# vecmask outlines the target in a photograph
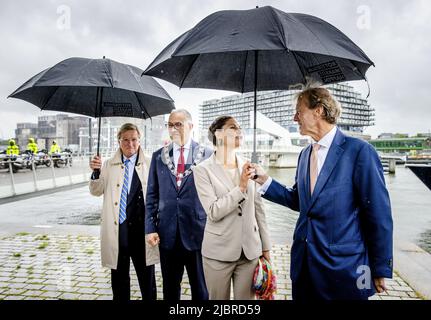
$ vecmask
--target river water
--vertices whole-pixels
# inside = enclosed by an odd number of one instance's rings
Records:
[[[98,225],[100,221],[100,213],[102,205],[102,199],[90,195],[87,186],[71,190],[58,192],[51,194],[0,205],[0,220],[4,225],[11,224],[26,224],[31,225],[35,224],[86,225]],[[386,181],[390,195],[394,222],[394,239],[415,243],[431,254],[431,191],[407,169],[402,166],[397,166],[395,175],[385,175]],[[299,214],[287,208],[264,200],[268,225],[273,243],[291,243],[293,231]],[[293,184],[296,169],[269,169],[269,174],[282,183],[288,186]]]
[[[394,239],[414,243],[430,253],[431,253],[431,191],[408,169],[403,166],[397,166],[395,175],[391,175],[385,174],[386,183],[389,191],[392,208],[392,212],[394,223]],[[269,226],[273,240],[276,242],[291,242],[293,230],[298,214],[282,206],[265,201]],[[296,169],[269,169],[270,175],[288,186],[292,186]]]

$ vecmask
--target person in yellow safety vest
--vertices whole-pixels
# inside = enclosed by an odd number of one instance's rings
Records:
[[[34,154],[36,154],[38,151],[38,145],[35,143],[34,138],[30,138],[28,139],[27,150],[33,151],[31,152]]]
[[[56,142],[55,139],[52,143],[50,150],[50,154],[55,153],[60,153],[61,151],[61,150],[59,146]]]
[[[19,155],[19,147],[16,145],[15,140],[11,139],[9,141],[9,145],[6,150],[6,154],[9,155]]]

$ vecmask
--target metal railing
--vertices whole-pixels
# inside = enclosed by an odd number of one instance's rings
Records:
[[[35,156],[18,155],[12,157],[4,155],[0,160],[0,198],[4,198],[67,186],[78,184],[89,181],[91,176],[91,171],[89,163],[94,154],[85,153],[64,155],[64,153],[60,153],[64,162],[59,162],[59,155],[47,156],[42,159]],[[114,152],[110,151],[101,154],[102,160],[103,161],[113,156]],[[148,150],[144,150],[145,156],[150,157],[152,153]]]
[[[24,159],[19,156],[12,158],[6,158],[2,159],[0,167],[0,198],[2,198],[25,194],[77,184],[84,182],[89,181],[91,173],[89,166],[90,156],[70,156],[65,158],[51,157],[45,157],[43,161],[34,158]]]

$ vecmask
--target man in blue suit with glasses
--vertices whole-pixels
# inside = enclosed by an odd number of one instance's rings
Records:
[[[199,200],[195,186],[192,168],[212,154],[212,150],[200,145],[191,139],[191,132],[193,128],[192,117],[188,111],[181,109],[176,109],[170,114],[167,126],[172,142],[153,153],[149,173],[146,203],[146,221],[145,228],[149,244],[154,245],[160,244],[160,259],[163,282],[163,300],[174,301],[180,300],[181,294],[181,283],[185,267],[187,271],[193,300],[208,300],[208,294],[203,271],[201,249],[206,219],[206,214]]]
[[[292,188],[287,188],[271,178],[257,165],[252,164],[256,170],[255,181],[262,185],[260,191],[264,198],[300,212],[294,234],[293,244],[291,250],[291,265],[292,295],[294,300],[365,300],[376,292],[386,291],[384,278],[392,278],[393,258],[393,225],[389,195],[385,185],[382,165],[374,148],[366,142],[343,134],[335,124],[342,110],[328,90],[322,87],[304,89],[298,96],[294,120],[298,123],[301,134],[312,136],[313,144],[303,149],[299,157],[295,183]]]

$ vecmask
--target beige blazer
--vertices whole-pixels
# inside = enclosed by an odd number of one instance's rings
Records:
[[[235,261],[240,259],[242,249],[247,259],[251,260],[260,256],[263,250],[270,250],[270,242],[261,195],[256,190],[256,183],[249,180],[246,193],[241,192],[239,186],[235,186],[230,178],[224,170],[222,165],[217,163],[214,154],[193,169],[194,179],[199,198],[207,214],[207,218],[202,247],[202,256],[222,261]],[[244,160],[237,156],[237,162],[241,173]]]
[[[119,149],[112,158],[105,161],[102,167],[99,179],[91,180],[89,184],[90,193],[95,196],[99,196],[103,195],[103,206],[101,216],[101,227],[100,231],[101,247],[101,253],[102,265],[107,268],[116,269],[117,267],[119,246],[118,236],[119,230],[119,209],[121,190],[124,178],[124,172],[121,157],[121,150]],[[148,168],[149,168],[148,161],[145,157],[141,147],[139,151],[138,163],[136,163],[135,169],[142,185],[143,197],[145,197],[147,188]],[[146,264],[151,265],[159,263],[159,251],[158,246],[152,247],[146,242]]]

